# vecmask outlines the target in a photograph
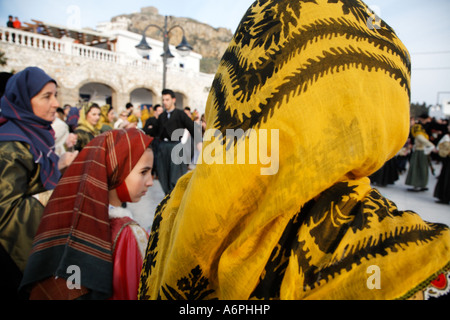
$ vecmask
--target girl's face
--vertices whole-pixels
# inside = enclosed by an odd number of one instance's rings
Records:
[[[153,161],[153,152],[151,149],[147,148],[136,165],[135,166],[125,180],[126,185],[132,202],[138,202],[147,192],[148,188],[153,185],[152,173]]]
[[[100,119],[101,115],[101,110],[98,108],[97,108],[93,107],[95,108],[91,108],[89,112],[86,115],[86,121],[92,125],[92,126],[96,126],[98,123]]]
[[[43,87],[41,91],[30,100],[32,108],[34,114],[42,119],[52,122],[56,119],[56,110],[60,105],[57,99],[57,88],[55,82],[49,82]]]
[[[115,113],[114,109],[111,109],[108,113],[108,121],[111,123],[113,123],[115,118]]]

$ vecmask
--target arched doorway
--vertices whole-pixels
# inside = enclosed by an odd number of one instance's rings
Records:
[[[130,93],[130,102],[135,106],[149,105],[153,105],[154,97],[154,92],[146,88],[137,88]]]
[[[96,82],[90,82],[83,85],[79,90],[80,100],[86,102],[86,101],[96,103],[101,106],[106,104],[113,105],[113,100],[112,102],[114,90],[109,86],[105,84]]]

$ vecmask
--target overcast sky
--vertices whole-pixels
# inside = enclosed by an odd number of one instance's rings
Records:
[[[412,101],[421,103],[436,104],[437,100],[450,100],[450,20],[448,16],[450,12],[450,0],[367,0],[366,3],[372,7],[395,31],[408,48],[412,56],[413,69],[412,84]],[[246,10],[254,2],[251,0],[107,0],[0,0],[0,25],[5,27],[8,14],[16,16],[23,22],[29,22],[33,19],[73,27],[89,27],[95,29],[98,23],[108,21],[114,16],[139,12],[141,7],[152,6],[158,8],[160,14],[181,17],[189,17],[216,27],[225,27],[234,32]],[[449,92],[439,94],[437,92]]]

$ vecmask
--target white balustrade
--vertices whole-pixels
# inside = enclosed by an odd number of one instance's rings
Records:
[[[22,46],[56,52],[63,52],[66,43],[58,39],[53,38],[38,34],[23,31],[10,28],[6,28],[2,27],[0,30],[0,42],[5,42]]]
[[[4,27],[0,27],[0,43],[6,43],[19,46],[54,52],[62,54],[69,55],[86,59],[102,61],[118,64],[141,69],[144,69],[149,72],[153,72],[162,73],[162,61],[158,62],[145,59],[137,59],[128,55],[107,50],[75,43],[70,39],[59,39],[35,33]],[[171,73],[186,73],[185,69],[174,67],[169,65],[168,68]]]
[[[77,44],[73,43],[75,44],[71,44],[72,48],[72,55],[90,59],[117,63],[120,59],[118,58],[119,54],[108,50]]]
[[[115,63],[120,63],[125,60],[121,56],[121,54],[107,50],[84,45],[75,43],[66,39],[59,39],[47,36],[15,29],[11,28],[0,27],[0,43],[7,43],[15,45],[38,49],[76,56],[88,59],[110,62]]]

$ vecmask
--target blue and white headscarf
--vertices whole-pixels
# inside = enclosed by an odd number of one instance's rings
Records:
[[[52,122],[43,119],[35,115],[32,108],[31,99],[40,92],[45,85],[50,82],[57,82],[39,68],[35,67],[29,67],[9,78],[4,94],[1,99],[0,122],[0,141],[20,141],[29,145],[32,154],[36,163],[40,165],[40,177],[44,187],[48,190],[54,189],[61,176],[58,166],[59,157],[55,153],[55,143],[54,132],[51,126]]]

